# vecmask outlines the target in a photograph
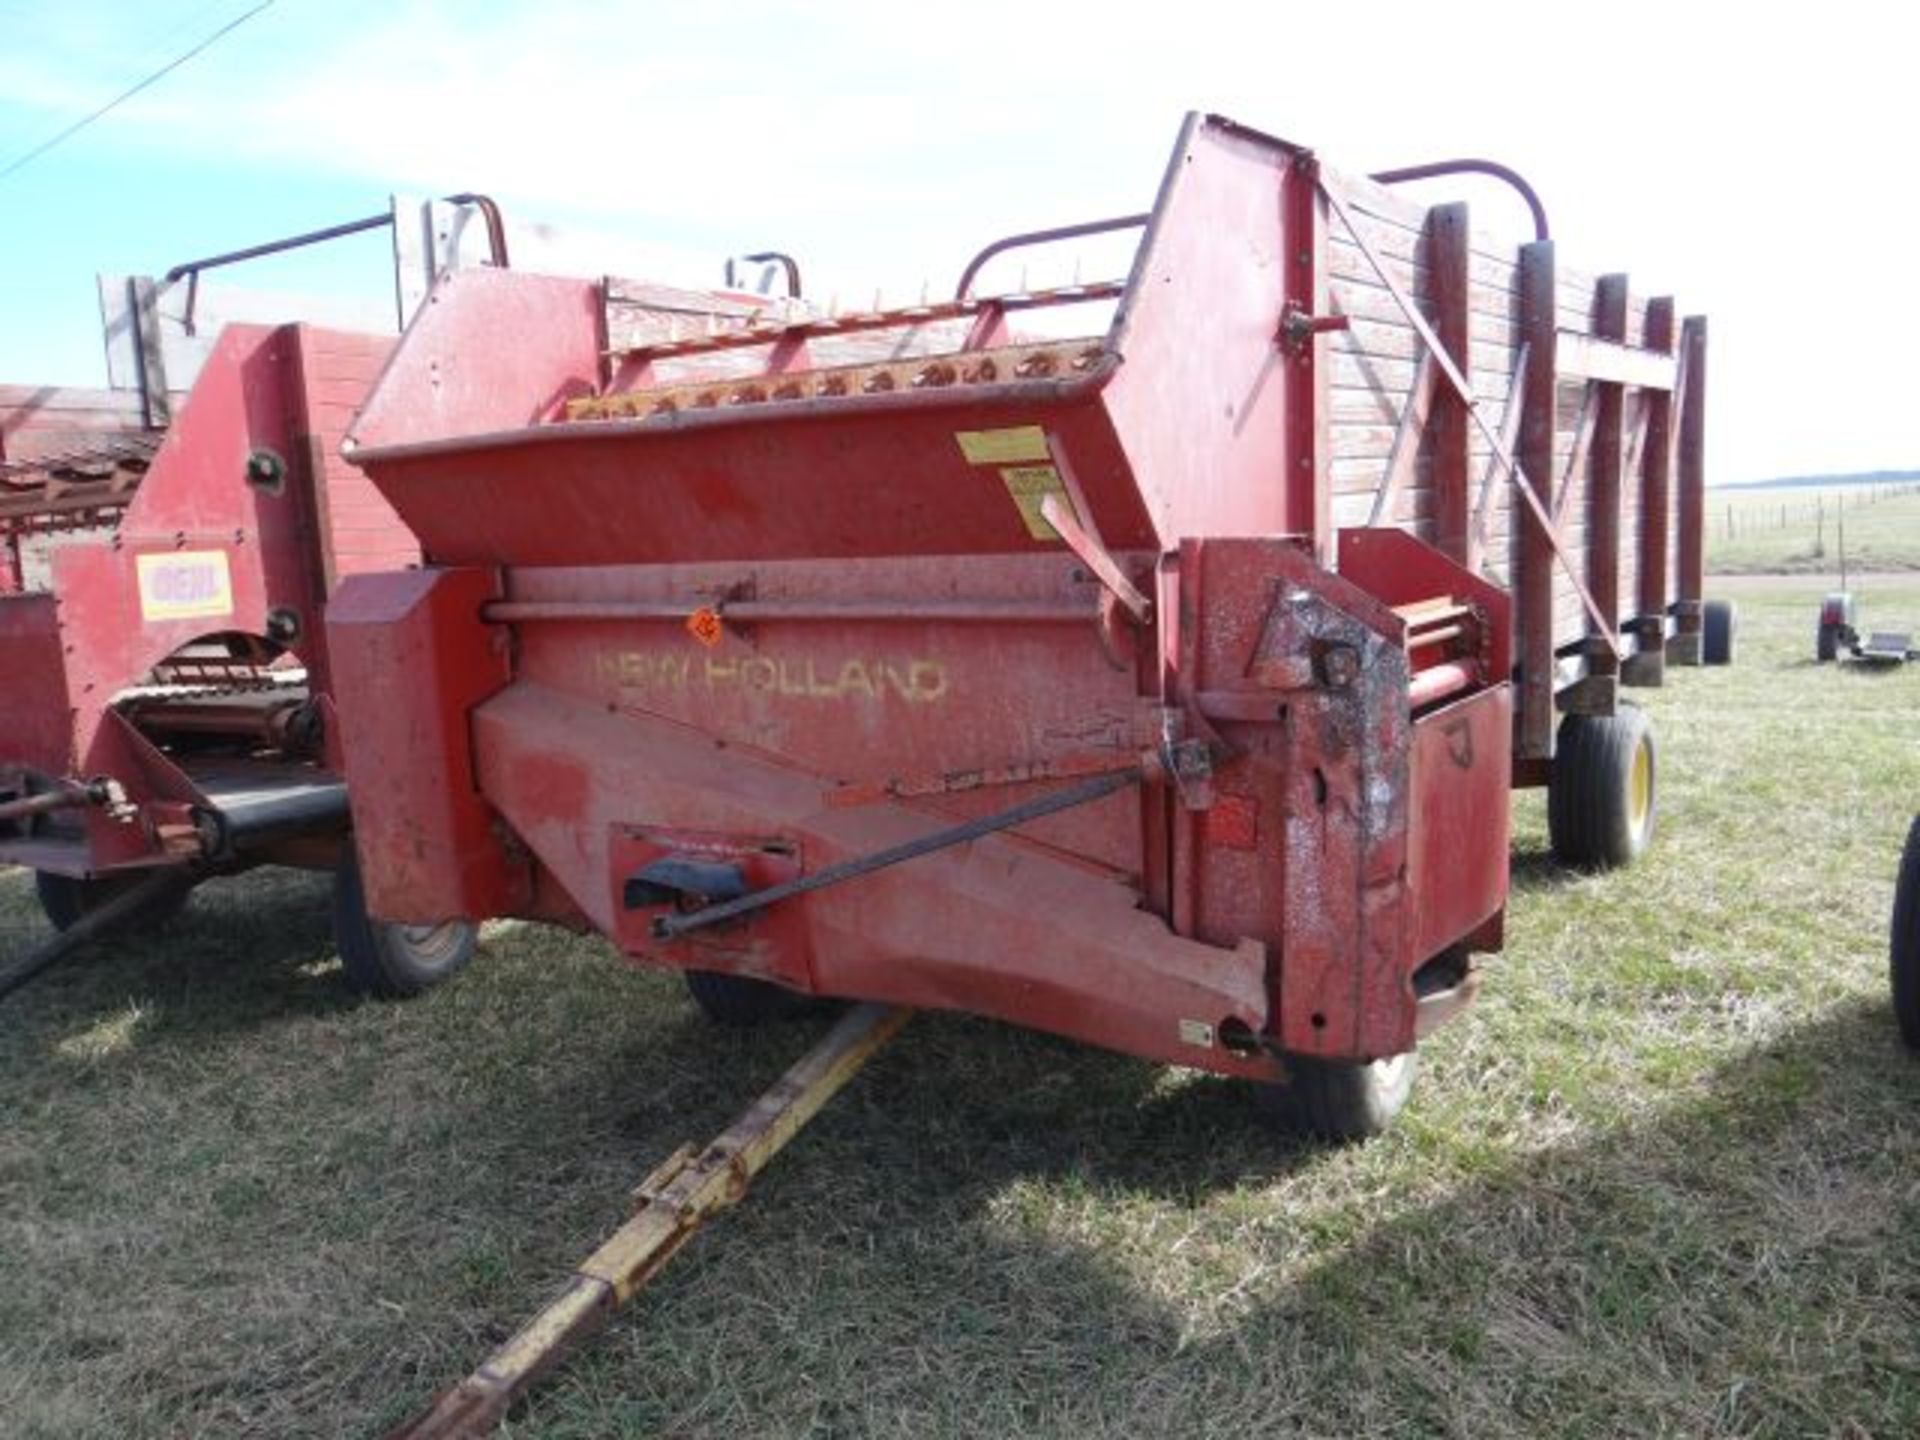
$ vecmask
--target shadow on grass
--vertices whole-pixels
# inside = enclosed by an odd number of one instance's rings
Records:
[[[1917,1271],[1912,1110],[1920,1095],[1920,1064],[1895,1047],[1883,1005],[1848,1005],[1724,1064],[1666,1110],[1584,1142],[1508,1158],[1433,1203],[1360,1205],[1353,1238],[1298,1266],[1299,1233],[1234,1234],[1234,1269],[1175,1303],[1122,1264],[1124,1250],[1077,1241],[1078,1195],[1095,1211],[1172,1197],[1192,1202],[1311,1173],[1330,1153],[1278,1143],[1255,1127],[1232,1086],[1165,1084],[1164,1074],[972,1022],[923,1017],[925,1045],[903,1040],[633,1312],[539,1392],[522,1417],[531,1434],[717,1434],[740,1422],[766,1433],[1163,1434],[1276,1428],[1326,1433],[1914,1433],[1920,1392],[1909,1366]],[[1207,1228],[1200,1212],[1162,1242],[1176,1250]],[[1049,1212],[1029,1223],[1019,1197],[1039,1186]]]
[[[1837,1007],[1707,1071],[1648,1081],[1668,1102],[1556,1147],[1516,1149],[1511,1094],[1481,1117],[1454,1097],[1365,1152],[1333,1150],[1275,1137],[1239,1087],[976,1019],[922,1015],[620,1322],[537,1392],[514,1433],[569,1435],[1392,1433],[1416,1434],[1915,1433],[1920,1414],[1912,1336],[1920,1318],[1919,1063],[1897,1050],[1884,1004]],[[91,1225],[161,1228],[175,1273],[169,1340],[156,1348],[140,1316],[109,1320],[126,1273],[117,1263],[77,1273],[59,1250],[25,1252],[17,1317],[73,1351],[39,1389],[87,1384],[119,1418],[82,1433],[380,1434],[484,1357],[620,1219],[625,1189],[679,1144],[712,1136],[824,1030],[824,1019],[743,1034],[706,1026],[669,976],[612,974],[604,952],[530,928],[496,941],[475,972],[424,1001],[276,1032],[272,1069],[215,1071],[203,1133],[149,1132],[123,1180],[84,1198],[61,1173],[16,1154],[13,1177],[55,1235],[75,1205]],[[208,1047],[207,1035],[350,1005],[335,973],[307,973],[328,951],[325,884],[303,877],[252,878],[200,898],[169,954],[103,953],[63,976],[35,1023],[46,1032],[151,990],[162,1012],[127,1066],[101,1073],[85,1094],[24,1085],[39,1136],[125,1149],[122,1125],[149,1107],[137,1070],[268,1065],[253,1046]],[[220,991],[200,1005],[167,1003],[197,986]]]
[[[1516,847],[1510,853],[1509,883],[1511,892],[1516,895],[1537,894],[1573,884],[1591,876],[1558,859],[1550,848]]]
[[[1403,1433],[1408,1434],[1919,1433],[1920,1062],[1898,1050],[1885,1004],[1853,1001],[1709,1068],[1647,1075],[1663,1102],[1556,1146],[1517,1148],[1511,1093],[1480,1115],[1452,1096],[1363,1153],[1275,1137],[1243,1088],[963,1016],[922,1015],[623,1319],[535,1394],[514,1432],[541,1435]],[[667,976],[613,974],[604,952],[529,927],[492,943],[475,972],[424,1001],[331,1020],[354,1003],[330,967],[326,885],[315,877],[262,874],[210,888],[164,942],[101,951],[48,979],[16,1041],[33,1043],[150,994],[158,1015],[125,1066],[99,1072],[84,1092],[20,1084],[32,1133],[127,1172],[94,1193],[23,1149],[0,1172],[50,1235],[72,1219],[159,1234],[178,1274],[164,1345],[138,1315],[111,1320],[127,1272],[117,1263],[76,1272],[66,1251],[26,1249],[15,1319],[45,1329],[63,1368],[29,1377],[47,1397],[84,1380],[118,1418],[75,1433],[379,1434],[484,1357],[620,1219],[624,1189],[681,1142],[714,1135],[824,1030],[824,1019],[743,1034],[706,1026]],[[208,1085],[169,1129],[128,1137],[150,1106],[139,1071]],[[0,940],[27,930],[16,877],[0,877]],[[272,1046],[207,1044],[292,1017]]]
[[[1097,1063],[1076,1100],[1048,1112],[1046,1047],[1017,1046],[1022,1064],[989,1053],[993,1084],[958,1084],[918,1056],[883,1062],[810,1150],[716,1232],[596,1349],[581,1356],[527,1410],[530,1434],[722,1434],[724,1413],[773,1433],[1392,1433],[1409,1434],[1920,1434],[1920,1374],[1911,1362],[1920,1291],[1920,1144],[1910,1118],[1920,1097],[1920,1061],[1897,1048],[1883,1004],[1841,1007],[1678,1087],[1670,1107],[1579,1142],[1503,1158],[1430,1203],[1413,1175],[1371,1203],[1356,1195],[1338,1207],[1352,1234],[1324,1232],[1326,1216],[1250,1230],[1205,1209],[1166,1227],[1156,1256],[1080,1236],[1081,1217],[1182,1193],[1192,1200],[1310,1172],[1329,1157],[1257,1136],[1221,1086],[1191,1086],[1115,1109],[1135,1080]],[[953,1063],[957,1040],[1003,1048],[963,1024],[936,1044]],[[1203,1259],[1174,1259],[1225,1241],[1232,1247],[1216,1277]],[[1048,1203],[1030,1218],[1020,1198],[1038,1185]],[[714,1392],[715,1347],[725,1355],[723,1391]]]
[[[7,1002],[9,1023],[18,1028],[22,1013],[65,1029],[132,1004],[153,1007],[157,1020],[150,1033],[157,1039],[172,1031],[204,1038],[214,1033],[243,1032],[277,1017],[326,1013],[356,1003],[332,959],[329,879],[294,870],[261,869],[240,876],[216,878],[197,886],[180,912],[152,930],[126,930],[80,948]],[[38,908],[28,871],[0,876],[0,943],[7,963],[52,938],[54,932]]]

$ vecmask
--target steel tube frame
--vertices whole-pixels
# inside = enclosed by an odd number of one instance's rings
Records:
[[[1551,239],[1545,207],[1533,187],[1515,170],[1498,162],[1476,158],[1457,158],[1374,172],[1369,177],[1377,183],[1387,185],[1460,174],[1480,174],[1502,180],[1518,192],[1530,211],[1536,231],[1536,242]]]
[[[992,242],[976,253],[963,270],[955,291],[955,301],[965,302],[971,299],[971,287],[981,269],[994,258],[1011,250],[1145,226],[1152,218],[1151,212],[1121,217],[1114,217],[1012,235]]]
[[[390,211],[184,263],[169,268],[164,277],[171,284],[187,277],[189,285],[183,320],[186,333],[193,334],[199,277],[201,272],[394,225],[394,216]],[[492,198],[468,191],[442,197],[446,204],[471,205],[480,210],[487,228],[492,262],[497,268],[507,268],[509,262],[503,216]]]

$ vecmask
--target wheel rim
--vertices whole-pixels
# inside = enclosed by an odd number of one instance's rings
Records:
[[[1370,1063],[1376,1079],[1381,1088],[1391,1088],[1397,1084],[1406,1068],[1411,1062],[1411,1051],[1396,1055],[1377,1059]]]
[[[1643,738],[1635,748],[1629,776],[1629,816],[1631,825],[1636,834],[1644,829],[1651,810],[1653,781],[1651,749]]]
[[[435,967],[451,962],[459,953],[462,928],[460,922],[450,921],[435,925],[402,925],[395,927],[395,935],[411,959],[424,966]]]

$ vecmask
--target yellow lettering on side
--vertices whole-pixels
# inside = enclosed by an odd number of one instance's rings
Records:
[[[889,693],[910,704],[934,703],[946,697],[950,684],[945,664],[931,659],[871,660],[850,657],[835,668],[813,656],[726,658],[670,652],[600,651],[591,658],[592,673],[599,682],[621,688],[685,690],[698,685],[711,692],[733,687],[792,697],[836,702],[855,697],[870,701],[885,699]]]
[[[916,660],[910,664],[908,673],[909,683],[909,697],[928,704],[937,701],[945,695],[947,688],[947,676],[944,666],[937,662],[929,660]]]
[[[849,659],[841,668],[837,684],[832,693],[842,696],[858,693],[869,699],[876,698],[876,691],[866,666],[858,659]]]

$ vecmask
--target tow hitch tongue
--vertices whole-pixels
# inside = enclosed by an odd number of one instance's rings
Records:
[[[467,1378],[441,1396],[428,1412],[391,1433],[390,1440],[444,1440],[485,1435],[499,1425],[516,1399],[645,1286],[708,1218],[740,1200],[754,1176],[911,1017],[910,1010],[866,1003],[849,1010],[824,1038],[709,1145],[698,1151],[684,1145],[634,1190],[635,1214],[579,1266],[565,1290]]]

